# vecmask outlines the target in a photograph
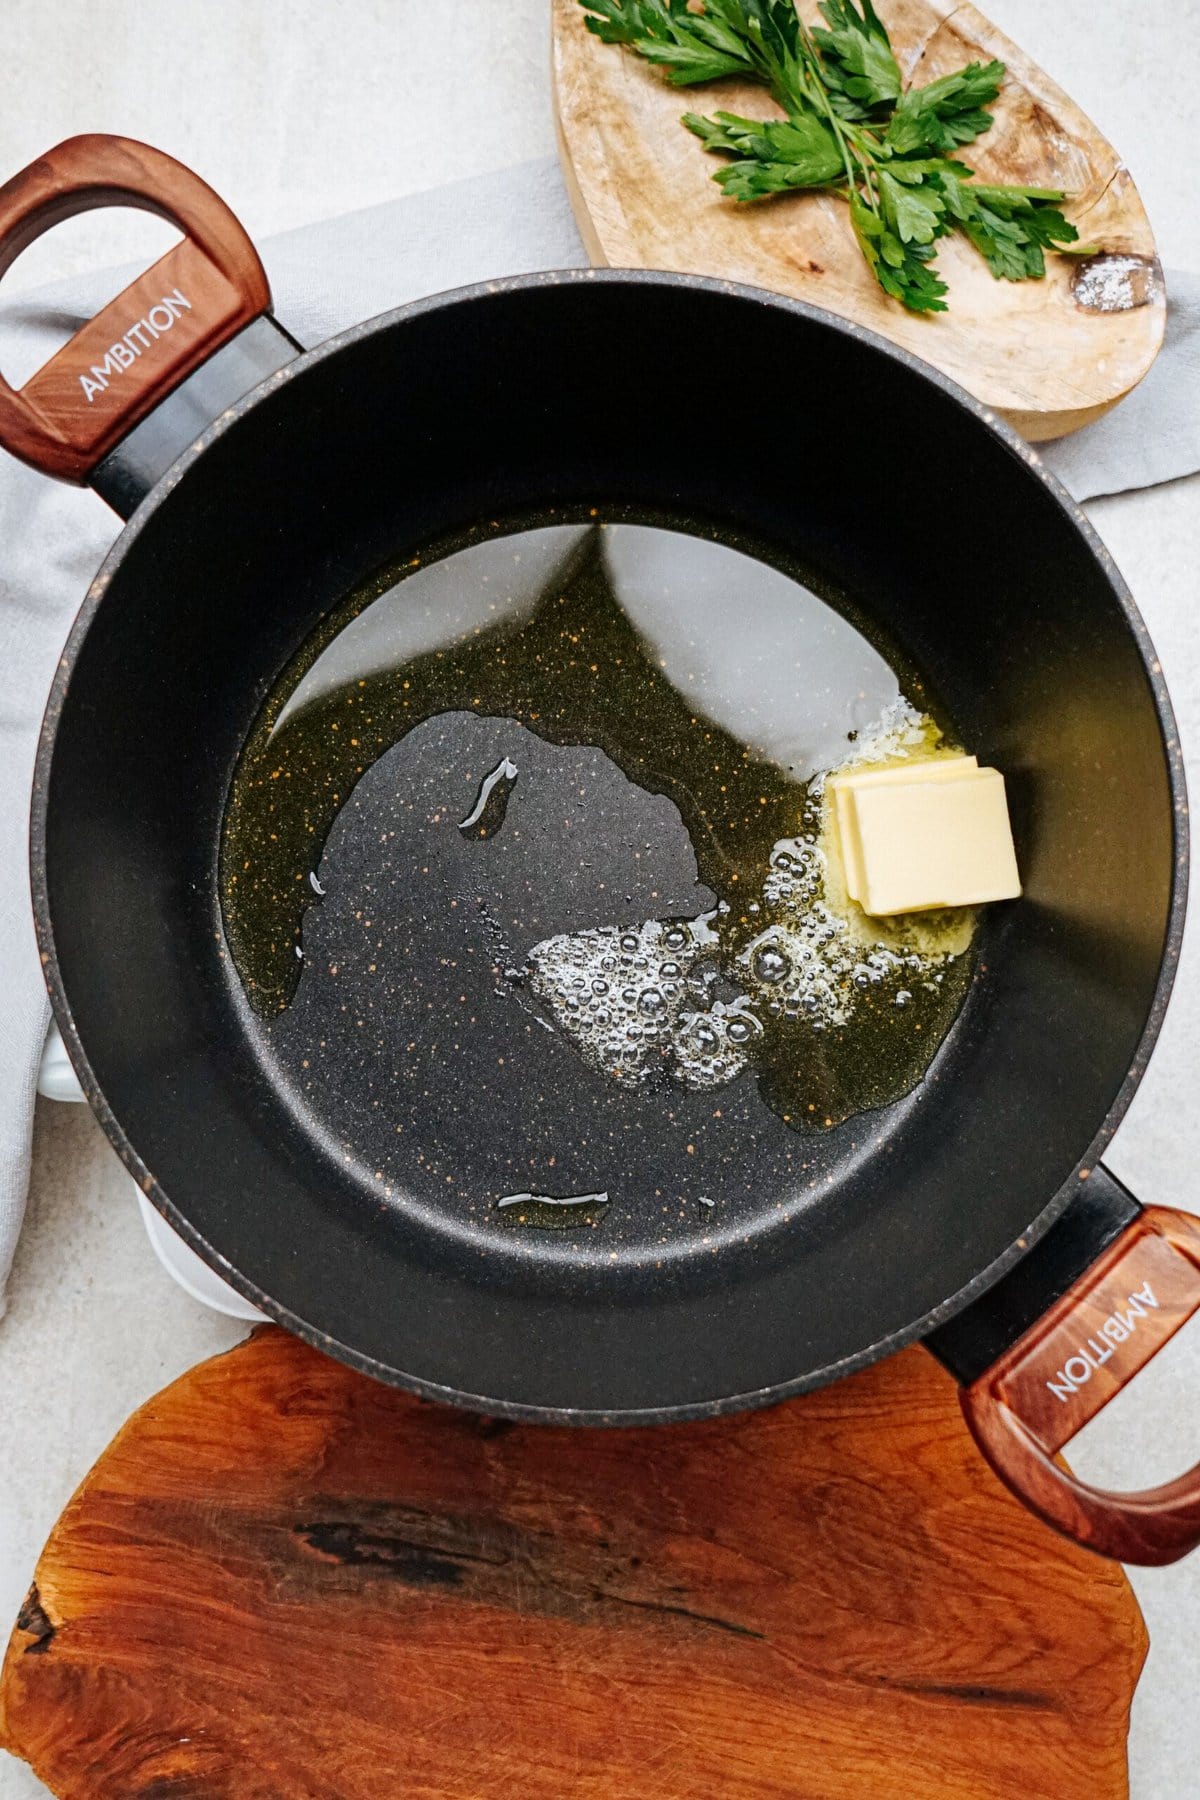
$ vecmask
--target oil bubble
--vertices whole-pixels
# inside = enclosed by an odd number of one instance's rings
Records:
[[[754,972],[761,981],[772,984],[776,984],[784,980],[790,972],[790,965],[786,957],[777,949],[770,947],[764,947],[757,952],[754,961]]]

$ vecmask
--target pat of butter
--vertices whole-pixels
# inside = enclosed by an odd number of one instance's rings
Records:
[[[877,781],[850,778],[844,782],[848,813],[843,840],[851,843],[847,880],[848,890],[869,915],[884,916],[939,907],[974,905],[1019,896],[1020,888],[1002,775],[997,770],[977,768],[939,774],[937,761],[909,766],[908,778]]]
[[[957,755],[917,761],[910,759],[899,761],[880,769],[857,771],[852,769],[829,776],[825,787],[833,802],[847,893],[861,905],[866,886],[859,831],[852,796],[853,792],[860,789],[916,780],[939,782],[959,779],[977,773],[978,765],[975,755]]]

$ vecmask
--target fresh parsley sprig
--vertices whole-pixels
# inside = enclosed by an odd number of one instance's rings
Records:
[[[1020,280],[1044,276],[1046,251],[1076,244],[1078,233],[1059,209],[1066,196],[1061,190],[980,184],[954,153],[986,131],[1006,70],[999,60],[971,65],[922,87],[902,92],[902,78],[885,28],[870,0],[821,0],[825,29],[805,26],[791,0],[704,0],[703,11],[692,11],[687,0],[581,0],[590,30],[607,43],[623,45],[655,65],[677,86],[692,86],[734,75],[765,85],[785,113],[782,119],[755,120],[727,112],[683,115],[682,121],[709,151],[728,159],[714,178],[730,198],[746,203],[797,190],[825,189],[845,194],[856,239],[869,268],[885,292],[915,312],[945,312],[946,285],[932,266],[938,239],[958,230],[976,247],[997,279]]]

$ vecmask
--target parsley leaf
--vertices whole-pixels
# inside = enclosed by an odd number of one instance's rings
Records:
[[[899,99],[883,141],[896,154],[905,156],[928,151],[953,152],[958,145],[974,140],[991,126],[991,115],[984,109],[996,100],[1005,74],[1005,65],[997,60],[986,64],[973,63],[959,71],[920,88],[911,89]]]
[[[832,96],[847,104],[837,106],[844,117],[867,118],[874,109],[894,103],[901,93],[901,76],[886,32],[870,0],[864,0],[861,14],[852,0],[821,0],[820,10],[830,29],[814,29],[811,35],[822,55],[826,80]]]
[[[917,249],[906,247],[896,235],[887,228],[879,214],[868,207],[855,192],[850,198],[851,222],[862,253],[873,275],[885,292],[914,312],[941,312],[947,310],[943,297],[948,290],[945,284],[927,264],[927,257]]]
[[[1076,242],[1079,233],[1058,208],[1064,195],[1056,190],[1014,187],[990,187],[968,183],[960,184],[958,222],[961,229],[984,258],[995,277],[1012,281],[1043,277],[1045,270],[1044,250]]]
[[[699,137],[710,151],[725,153],[738,158],[714,177],[728,196],[740,201],[750,201],[793,189],[828,185],[844,173],[838,143],[827,126],[814,114],[799,114],[787,121],[756,121],[721,111],[711,119],[687,113],[682,122]]]
[[[626,45],[647,60],[663,67],[669,80],[678,85],[688,85],[754,71],[737,36],[721,26],[720,21],[688,10],[687,0],[587,0],[587,28],[605,43]]]
[[[881,216],[904,244],[929,245],[944,228],[945,202],[936,185],[925,180],[902,184],[886,167],[881,167],[877,176]]]

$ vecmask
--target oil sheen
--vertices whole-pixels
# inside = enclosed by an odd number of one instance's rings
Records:
[[[905,1097],[921,1079],[955,1017],[970,981],[972,917],[958,912],[871,921],[845,895],[824,805],[824,776],[847,763],[939,754],[957,741],[919,675],[848,606],[735,538],[611,513],[518,529],[496,524],[383,571],[325,622],[270,693],[234,774],[223,831],[220,876],[226,938],[238,977],[270,1051],[307,1104],[336,1111],[338,1134],[389,1193],[413,1187],[551,1229],[600,1229],[629,1192],[631,1158],[648,1165],[638,1184],[658,1212],[702,1226],[719,1207],[735,1163],[756,1181],[750,1138],[789,1182],[805,1168],[804,1139]],[[456,1106],[475,1118],[471,1132],[429,1123]]]

